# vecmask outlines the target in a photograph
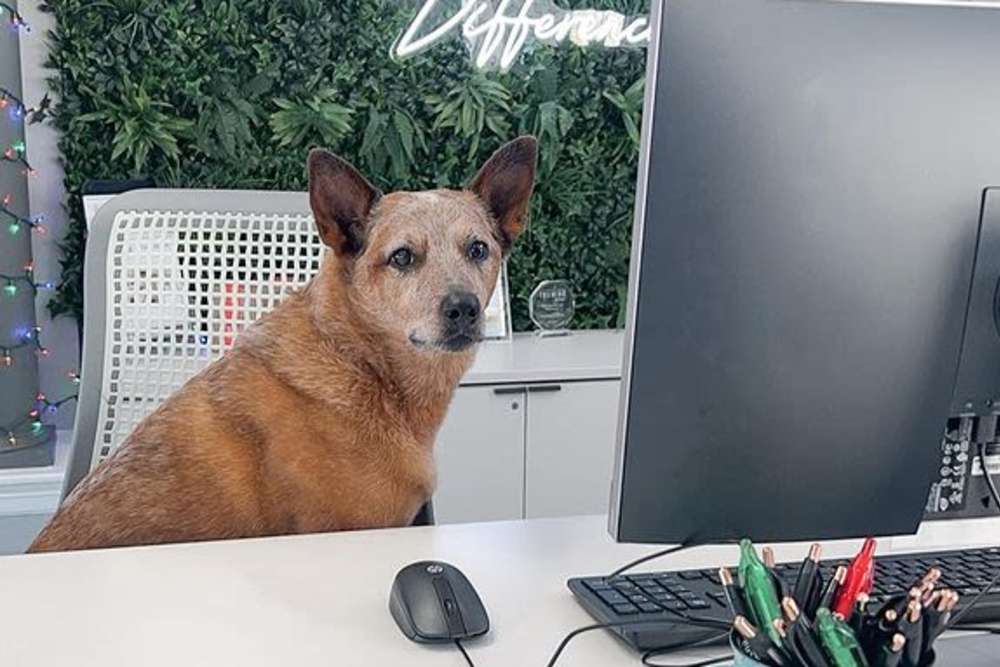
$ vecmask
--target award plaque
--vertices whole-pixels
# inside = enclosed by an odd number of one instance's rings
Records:
[[[575,311],[574,295],[569,281],[563,280],[548,280],[540,283],[531,294],[529,302],[529,314],[532,321],[538,328],[538,334],[542,336],[561,335],[566,335]]]

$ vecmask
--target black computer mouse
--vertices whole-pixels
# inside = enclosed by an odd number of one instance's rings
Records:
[[[489,630],[489,619],[480,597],[464,574],[453,565],[437,561],[420,561],[407,566],[398,572],[392,585],[389,604],[390,612],[403,633],[411,640],[423,643],[442,643],[485,635]]]

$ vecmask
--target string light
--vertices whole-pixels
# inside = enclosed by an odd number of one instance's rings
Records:
[[[50,400],[41,392],[35,396],[32,409],[25,415],[11,424],[0,424],[0,449],[36,446],[50,440],[54,432],[54,426],[44,424],[44,417],[56,414],[62,405],[77,398],[76,389],[80,382],[77,372],[67,374],[74,387],[73,393],[59,400]],[[49,351],[41,342],[42,328],[34,324],[13,331],[13,341],[0,344],[0,371],[14,365],[16,353],[20,350],[31,350],[40,357],[48,357]],[[28,261],[20,274],[0,274],[0,298],[16,298],[24,285],[34,297],[39,291],[53,289],[53,283],[36,281],[34,264]],[[45,216],[24,217],[11,210],[14,200],[11,194],[0,196],[0,226],[5,221],[10,235],[17,235],[24,227],[44,235],[48,231],[41,223]],[[6,110],[11,121],[22,122],[28,114],[35,114],[34,119],[39,121],[51,104],[47,94],[36,108],[28,108],[18,96],[7,88],[0,87],[0,111]],[[34,175],[35,171],[26,158],[26,147],[23,139],[15,141],[0,153],[3,161],[19,165],[26,176]],[[30,31],[30,27],[19,12],[10,4],[0,1],[0,16],[6,16],[13,29]]]
[[[16,121],[21,119],[27,114],[35,110],[27,108],[23,102],[18,96],[8,89],[4,87],[0,87],[0,110],[6,109],[11,119]]]
[[[16,30],[23,28],[26,32],[31,32],[31,27],[24,19],[22,15],[12,6],[4,2],[0,2],[0,14],[5,13],[7,14],[10,25]]]
[[[0,215],[5,215],[8,219],[8,231],[11,235],[15,235],[19,233],[22,226],[26,226],[42,236],[47,234],[47,229],[41,222],[46,219],[44,215],[40,215],[29,218],[21,216],[10,210],[7,206],[9,202],[9,195],[5,195],[0,206]]]
[[[20,164],[23,168],[24,175],[32,176],[36,174],[35,168],[34,170],[24,156],[26,151],[25,145],[23,141],[18,141],[7,148],[2,155],[3,161]]]
[[[40,339],[42,328],[38,325],[21,331],[16,337],[16,341],[5,345],[0,345],[0,368],[8,368],[14,365],[14,352],[24,349],[32,349],[40,356],[48,356],[48,350],[41,343]]]
[[[13,275],[0,273],[0,283],[3,283],[3,288],[4,295],[12,298],[17,296],[19,292],[18,283],[25,283],[31,291],[33,296],[37,295],[39,291],[46,291],[54,289],[54,284],[51,282],[39,282],[35,280],[33,263],[29,263],[25,265],[22,275]]]

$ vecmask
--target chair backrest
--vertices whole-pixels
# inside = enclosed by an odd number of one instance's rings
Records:
[[[292,290],[305,284],[317,270],[325,249],[315,231],[306,193],[209,190],[149,190],[132,191],[112,199],[100,209],[90,229],[86,254],[84,289],[85,311],[81,389],[73,437],[73,446],[63,491],[64,498],[89,471],[123,443],[136,425],[190,378],[228,350],[242,329],[272,308]]]

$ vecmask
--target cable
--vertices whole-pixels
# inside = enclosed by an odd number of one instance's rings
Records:
[[[959,612],[953,616],[946,626],[946,629],[953,629],[967,612],[980,602],[982,598],[1000,582],[1000,571],[998,571],[986,586],[982,586],[978,594]],[[991,475],[987,466],[986,453],[986,443],[980,442],[977,449],[977,458],[983,471],[983,475],[994,503],[1000,510],[1000,493],[992,479]]]
[[[639,558],[629,562],[614,571],[605,578],[612,579],[637,566],[646,562],[676,553],[699,545],[693,539],[688,539],[678,545]]]
[[[465,659],[465,660],[469,667],[475,667],[475,665],[467,651],[459,639],[454,640],[454,642],[457,647]]]
[[[598,623],[580,627],[568,633],[562,640],[555,650],[546,667],[553,667],[569,642],[578,635],[598,629],[610,629],[620,627],[629,627],[643,625],[662,625],[666,623],[670,623],[700,627],[709,627],[716,630],[720,629],[718,625],[708,625],[700,620],[685,618],[667,620],[659,619],[655,620],[629,621],[609,623]],[[698,645],[699,641],[673,647],[677,650]]]
[[[647,660],[663,654],[648,652],[642,656],[642,665],[649,667],[706,667],[726,662],[731,663],[734,657],[731,650],[725,655],[720,656],[692,663],[672,663],[668,664],[650,662]]]
[[[705,667],[723,662],[730,661],[733,659],[732,651],[728,651],[725,655],[692,663],[673,663],[667,664],[650,662],[651,659],[695,647],[713,643],[721,639],[728,637],[729,633],[726,632],[697,641],[685,646],[672,647],[667,649],[655,649],[645,652],[642,656],[642,664],[647,667]]]

